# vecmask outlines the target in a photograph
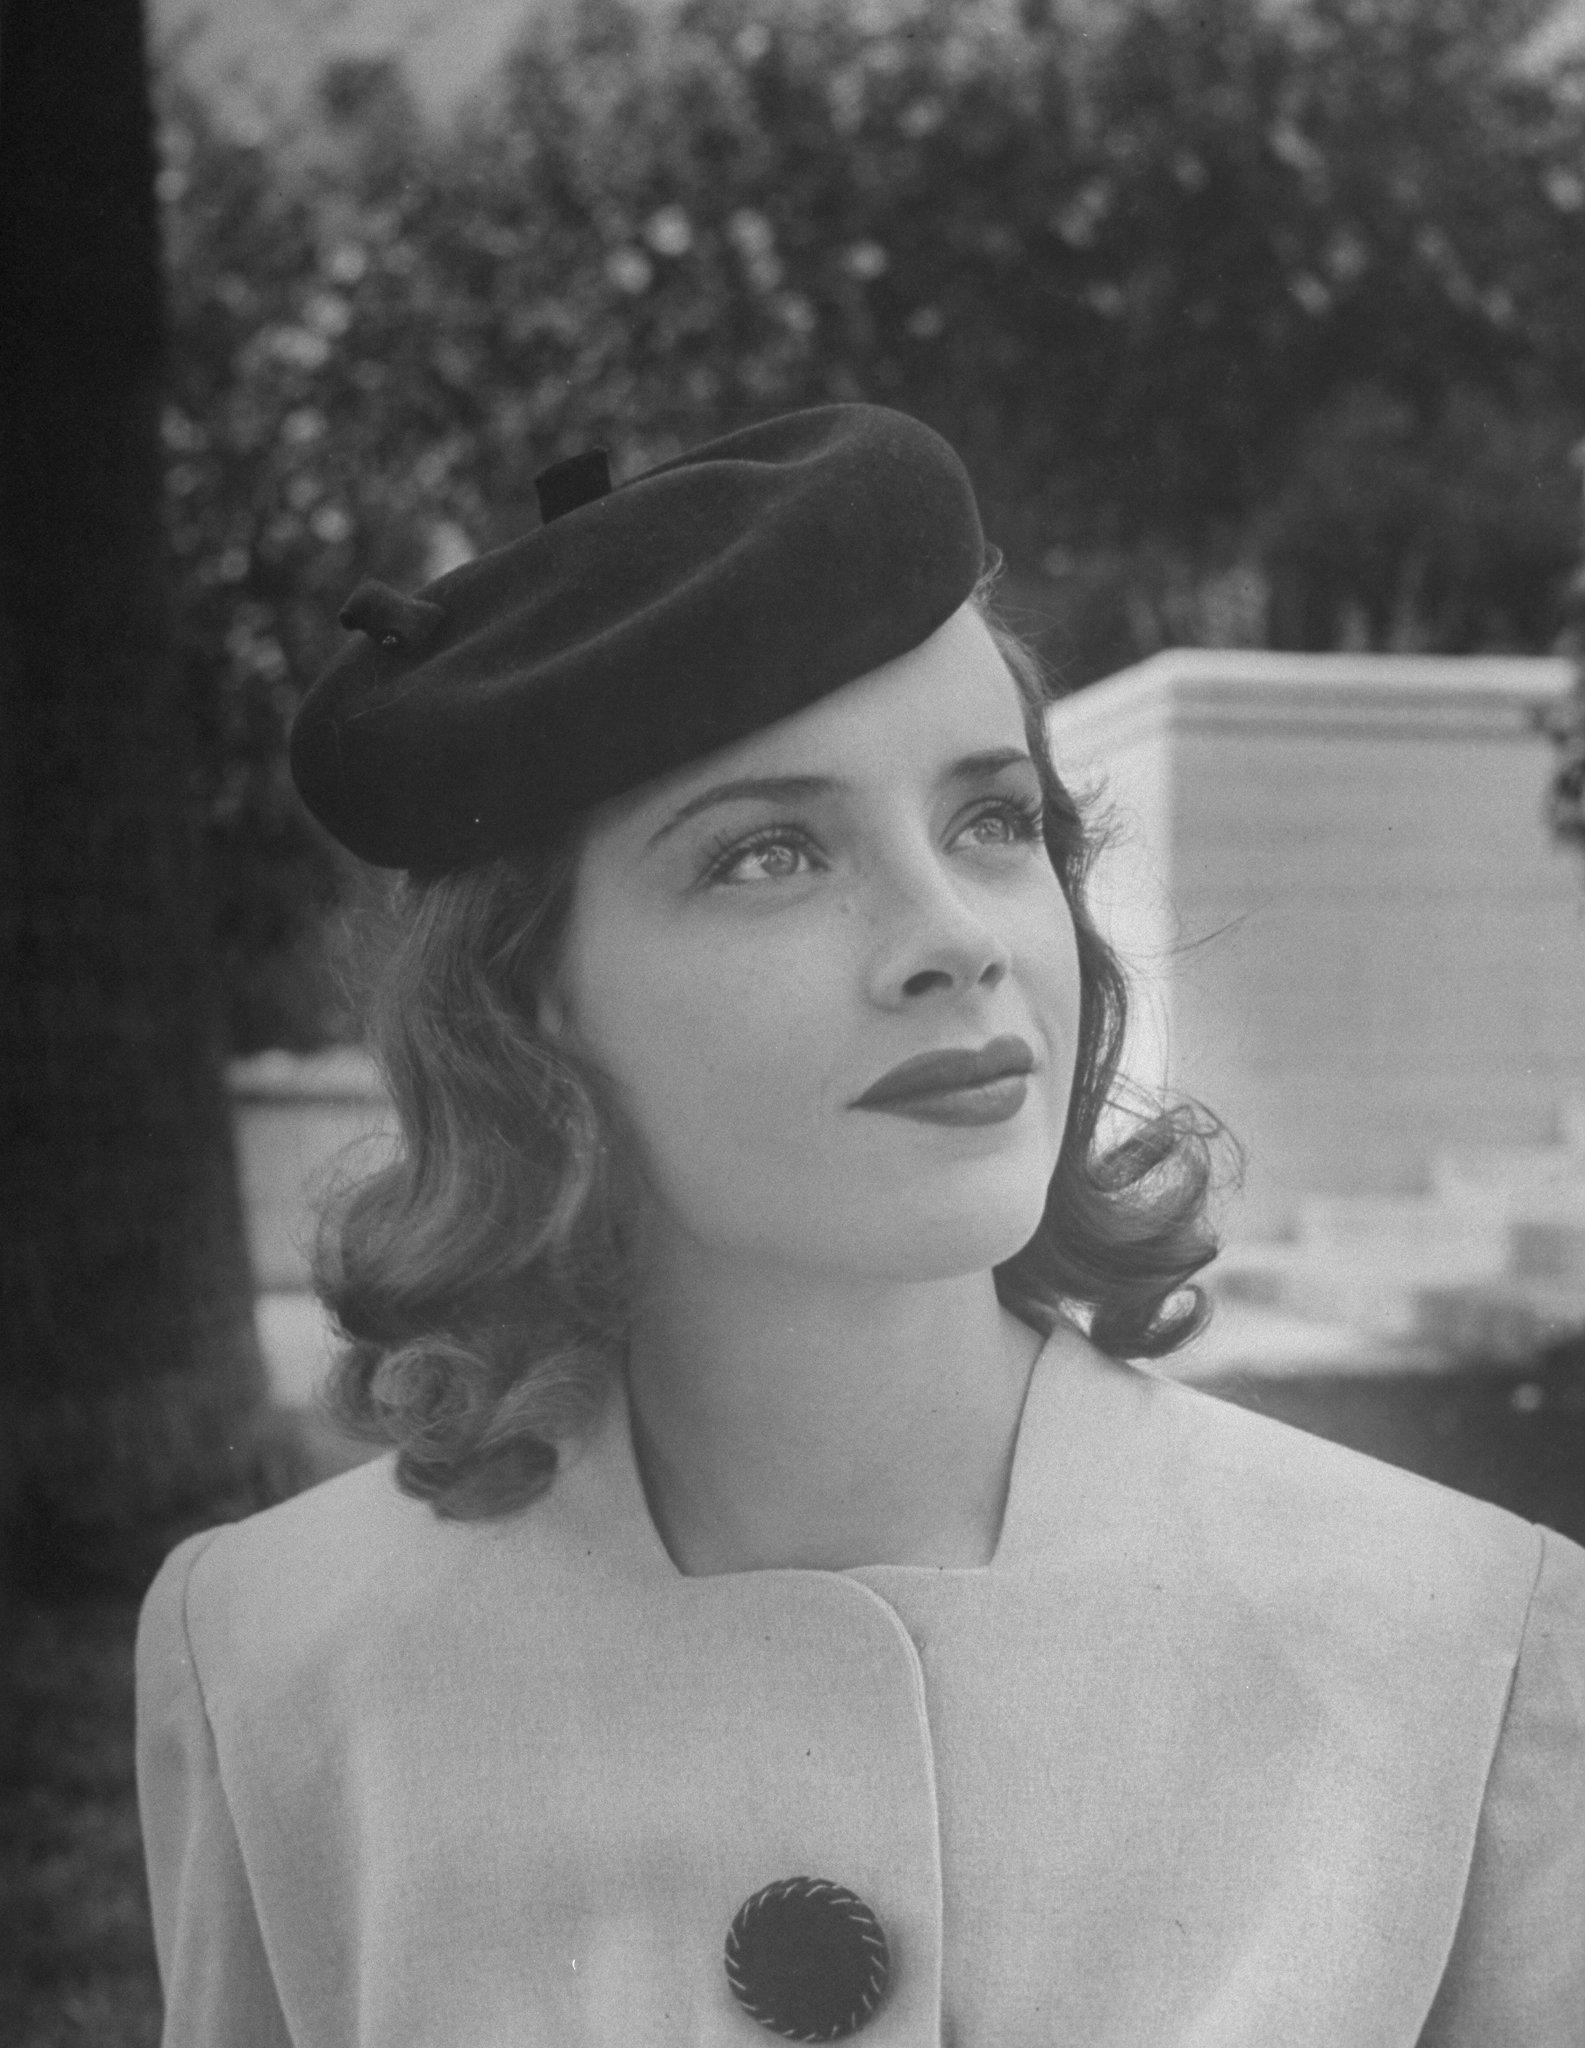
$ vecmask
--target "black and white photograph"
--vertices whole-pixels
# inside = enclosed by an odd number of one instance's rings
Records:
[[[1585,2048],[1585,0],[0,0],[0,2041],[12,2048],[1207,2048]]]

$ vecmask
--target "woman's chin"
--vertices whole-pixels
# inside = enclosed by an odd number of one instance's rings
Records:
[[[970,1205],[925,1204],[916,1200],[900,1201],[879,1229],[880,1218],[871,1219],[870,1228],[850,1241],[850,1255],[862,1260],[866,1253],[875,1273],[890,1278],[923,1282],[942,1280],[991,1269],[1012,1258],[1028,1244],[1040,1224],[1045,1207],[1046,1183],[1034,1191],[1005,1190]]]
[[[935,1282],[995,1268],[1022,1251],[1042,1223],[1055,1161],[1045,1146],[1030,1146],[1027,1156],[957,1162],[947,1171],[898,1173],[890,1161],[885,1172],[856,1173],[844,1182],[822,1174],[769,1185],[763,1175],[684,1190],[686,1199],[657,1204],[649,1219],[663,1241],[674,1233],[712,1261],[797,1270],[852,1281]],[[668,1213],[680,1231],[667,1230]]]
[[[834,1234],[855,1262],[866,1262],[893,1277],[920,1280],[941,1279],[996,1267],[1020,1252],[1035,1234],[1044,1216],[1055,1159],[1044,1145],[1028,1145],[1002,1157],[956,1162],[950,1170],[893,1175],[871,1181],[862,1200],[855,1186],[844,1205],[847,1226]]]

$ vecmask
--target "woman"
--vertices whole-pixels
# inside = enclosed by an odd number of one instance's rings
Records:
[[[171,2045],[744,2043],[766,2037],[985,2048],[1520,2048],[1576,2045],[1585,2004],[1585,1554],[1557,1536],[1137,1370],[1196,1326],[1207,1161],[1193,1121],[1162,1113],[1108,1146],[1123,991],[1083,907],[1085,828],[1046,754],[1033,678],[983,610],[983,543],[968,479],[940,439],[896,413],[844,406],[769,421],[612,490],[592,458],[541,479],[545,527],[406,598],[364,585],[343,615],[358,636],[304,703],[293,766],[310,807],[356,854],[407,873],[378,1034],[406,1147],[346,1208],[324,1284],[349,1339],[337,1400],[395,1455],[175,1552],[149,1597],[140,1647],[142,1792]]]

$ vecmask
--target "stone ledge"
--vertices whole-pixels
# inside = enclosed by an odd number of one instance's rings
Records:
[[[1535,738],[1537,715],[1556,704],[1572,684],[1574,669],[1566,658],[1530,656],[1403,656],[1372,654],[1296,654],[1262,650],[1167,650],[1055,703],[1052,724],[1069,742],[1104,738],[1110,747],[1170,732],[1306,733],[1317,738]]]

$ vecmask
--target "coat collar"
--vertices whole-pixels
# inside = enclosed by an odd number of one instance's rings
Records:
[[[1086,1483],[1097,1433],[1105,1438],[1138,1402],[1139,1390],[1152,1384],[1145,1376],[1100,1355],[1078,1334],[1060,1325],[1044,1343],[1033,1368],[1017,1437],[1002,1528],[994,1554],[986,1565],[971,1567],[893,1566],[854,1567],[853,1571],[1004,1572],[1045,1556],[1065,1542],[1077,1504],[1092,1489]],[[625,1575],[676,1582],[686,1580],[663,1543],[650,1512],[633,1447],[629,1401],[624,1380],[618,1375],[593,1433],[563,1465],[545,1505],[586,1555],[603,1558]]]

